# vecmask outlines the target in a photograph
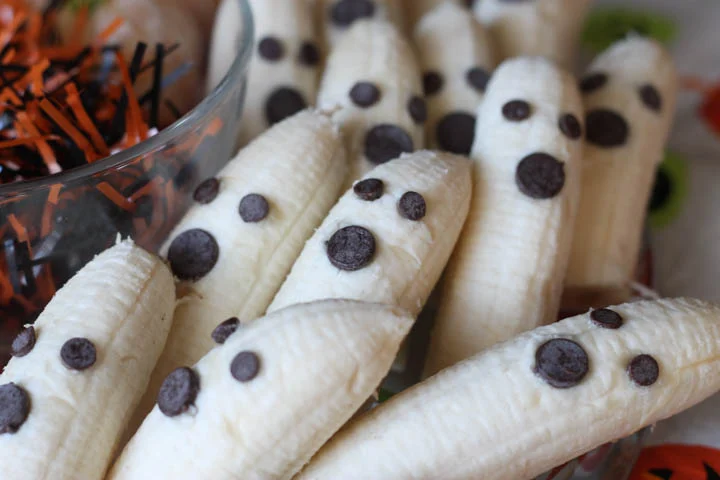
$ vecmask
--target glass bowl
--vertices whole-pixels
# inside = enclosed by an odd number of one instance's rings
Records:
[[[114,243],[118,235],[131,237],[140,245],[155,252],[174,225],[189,207],[195,187],[204,179],[214,175],[234,155],[237,129],[244,104],[246,77],[253,46],[253,20],[247,0],[237,0],[239,17],[233,43],[236,54],[223,79],[199,104],[171,125],[140,144],[90,164],[38,179],[0,185],[0,366],[8,359],[10,343],[23,325],[33,321],[58,288],[93,257]]]

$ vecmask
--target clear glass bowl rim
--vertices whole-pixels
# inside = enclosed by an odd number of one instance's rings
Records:
[[[8,184],[0,185],[0,197],[26,194],[36,189],[46,188],[53,184],[71,182],[81,178],[92,176],[107,169],[113,169],[128,163],[139,157],[156,150],[189,132],[193,128],[210,112],[214,111],[219,104],[226,100],[226,92],[242,79],[248,69],[254,44],[254,24],[251,9],[247,0],[236,0],[240,3],[241,27],[242,37],[240,43],[240,48],[234,60],[225,76],[217,86],[196,106],[175,122],[155,135],[134,146],[95,162],[55,174]]]

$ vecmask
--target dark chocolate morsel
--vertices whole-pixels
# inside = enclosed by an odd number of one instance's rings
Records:
[[[520,191],[529,197],[536,199],[546,199],[553,198],[561,192],[564,186],[565,178],[564,164],[552,156],[545,153],[534,153],[525,157],[518,165],[516,172],[516,183]]]
[[[212,270],[218,259],[219,253],[219,247],[214,237],[207,231],[200,229],[190,229],[177,236],[170,245],[167,256],[172,271],[178,279],[195,281],[203,277]]]
[[[330,261],[336,268],[346,271],[355,271],[363,268],[370,263],[375,253],[376,245],[373,234],[368,230],[362,227],[353,225],[345,227],[335,232],[327,242],[326,246],[327,250],[327,255]]]
[[[23,329],[15,338],[12,343],[10,352],[13,357],[23,357],[32,351],[36,341],[36,333],[33,326],[28,326]]]
[[[382,197],[384,190],[384,184],[381,179],[373,178],[369,178],[357,182],[353,187],[354,193],[361,199],[367,201],[374,201]]]
[[[369,161],[375,164],[381,164],[396,158],[403,153],[408,153],[412,152],[414,148],[412,138],[405,130],[398,126],[390,124],[381,124],[375,126],[366,133],[364,144],[364,151],[365,155]]]
[[[215,328],[211,334],[211,338],[218,344],[224,344],[227,339],[239,328],[240,324],[238,317],[231,317],[221,323]]]
[[[277,61],[283,58],[284,52],[284,47],[280,40],[275,37],[268,36],[261,39],[258,43],[258,52],[263,59],[270,61]]]
[[[607,82],[608,78],[606,74],[602,73],[594,73],[586,76],[581,80],[579,86],[580,90],[584,93],[589,93],[594,91],[604,86]]]
[[[561,116],[558,124],[561,131],[564,135],[573,140],[578,139],[582,136],[582,127],[579,120],[575,115],[569,113]]]
[[[333,24],[339,27],[348,27],[357,20],[363,18],[369,18],[373,16],[375,11],[375,5],[373,1],[369,0],[340,0],[331,7],[330,13],[330,17]]]
[[[370,82],[357,82],[350,90],[349,95],[354,104],[360,107],[365,108],[369,107],[377,103],[380,99],[381,93],[377,86]]]
[[[414,221],[420,221],[426,214],[426,203],[422,195],[413,191],[403,194],[398,203],[398,211],[403,218]]]
[[[547,341],[536,350],[534,372],[551,386],[560,389],[569,388],[579,384],[589,371],[589,358],[582,346],[571,340],[559,338]]]
[[[611,110],[603,109],[596,109],[587,113],[586,118],[586,140],[591,143],[597,146],[606,148],[619,147],[625,144],[629,136],[630,129],[625,119],[619,114]]]
[[[654,86],[648,84],[641,87],[639,91],[640,96],[642,101],[645,106],[654,111],[660,112],[662,108],[662,99],[660,94]]]
[[[157,403],[160,410],[163,414],[169,417],[173,417],[181,414],[187,411],[194,403],[200,389],[200,379],[197,373],[189,367],[180,367],[171,372],[165,379],[162,384],[157,397]]]
[[[311,67],[317,66],[320,62],[320,53],[318,47],[313,43],[309,41],[304,41],[300,48],[298,57],[300,64],[305,65]]]
[[[444,83],[443,77],[437,72],[432,71],[428,72],[425,72],[422,79],[423,83],[424,96],[431,96],[437,93],[441,90]]]
[[[70,369],[82,371],[94,365],[96,361],[96,349],[93,343],[89,340],[85,338],[76,337],[65,342],[61,348],[60,355],[65,366]]]
[[[27,419],[30,411],[30,399],[28,393],[21,387],[13,383],[8,383],[0,386],[0,434],[11,433],[17,432]]]
[[[523,100],[513,100],[508,102],[503,106],[502,111],[503,115],[507,120],[519,122],[524,120],[530,117],[531,113],[531,107],[529,103]]]
[[[218,179],[214,178],[209,178],[202,182],[195,190],[193,195],[193,199],[198,203],[202,204],[206,204],[210,203],[217,197],[219,190],[220,183]]]
[[[269,125],[273,125],[287,118],[292,116],[307,107],[307,103],[302,94],[292,87],[280,87],[270,94],[265,103],[265,117]]]
[[[628,375],[633,382],[639,386],[646,387],[655,383],[659,377],[660,370],[657,361],[652,356],[645,354],[641,354],[632,359],[627,368]]]
[[[260,367],[260,361],[258,356],[254,352],[248,351],[244,351],[237,354],[232,361],[230,367],[231,376],[241,382],[247,382],[253,380],[258,374]]]
[[[480,92],[484,92],[490,79],[490,75],[488,71],[481,67],[473,67],[467,71],[466,75],[466,79],[469,85],[476,90]]]
[[[469,155],[471,150],[474,139],[476,122],[475,116],[464,112],[453,112],[444,116],[438,123],[436,127],[436,137],[440,149],[457,154]]]
[[[243,197],[239,205],[239,213],[244,222],[249,223],[256,223],[262,221],[268,216],[270,207],[268,201],[261,195],[252,193]]]
[[[408,102],[407,106],[408,112],[413,121],[417,124],[423,124],[427,119],[427,108],[426,103],[424,99],[418,96],[412,96]]]
[[[623,324],[623,318],[616,312],[612,310],[608,309],[598,309],[591,311],[590,316],[591,320],[596,324],[601,327],[609,329],[616,329],[620,328]]]

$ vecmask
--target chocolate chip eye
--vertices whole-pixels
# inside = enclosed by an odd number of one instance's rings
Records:
[[[438,93],[442,89],[444,82],[443,77],[437,72],[431,71],[423,73],[423,88],[425,97],[430,96]]]
[[[330,18],[333,24],[339,27],[348,27],[357,20],[364,18],[369,18],[373,16],[375,12],[375,4],[370,0],[340,0],[331,7],[330,14]]]
[[[36,342],[36,334],[33,326],[28,326],[21,331],[12,342],[10,354],[14,357],[21,357],[25,356],[32,351]]]
[[[585,93],[589,93],[599,89],[604,86],[607,82],[608,78],[606,74],[602,73],[594,73],[586,76],[580,81],[579,86],[581,92]]]
[[[62,361],[67,368],[80,371],[85,370],[95,364],[96,360],[96,349],[93,343],[89,339],[77,337],[79,338],[73,338],[65,342],[61,348],[60,354]]]
[[[484,69],[480,67],[474,67],[467,71],[466,75],[466,79],[470,86],[479,92],[485,92],[488,83],[490,79],[490,74]]]
[[[284,47],[280,40],[272,36],[268,36],[261,39],[258,44],[258,54],[264,59],[273,62],[280,60],[284,55]]]
[[[648,84],[641,87],[639,91],[640,96],[643,103],[646,107],[656,112],[660,112],[662,108],[662,99],[660,94],[657,89],[653,86]]]
[[[559,338],[547,341],[536,350],[534,372],[547,383],[553,387],[561,389],[568,388],[578,385],[584,378],[589,370],[589,357],[581,345],[571,340]]]
[[[427,108],[426,103],[424,99],[418,96],[412,96],[408,102],[407,108],[410,116],[416,124],[423,124],[427,119]]]
[[[374,84],[370,82],[357,82],[352,88],[349,93],[349,95],[354,104],[363,108],[367,108],[377,103],[380,99],[381,93],[378,87]]]
[[[218,344],[224,344],[227,339],[239,328],[240,324],[238,317],[231,317],[221,323],[215,328],[211,334],[211,338]]]
[[[659,366],[656,360],[652,356],[645,354],[641,354],[632,359],[627,368],[628,375],[633,382],[639,386],[646,387],[655,383],[659,377]]]
[[[200,389],[200,380],[198,375],[195,371],[188,367],[181,367],[176,369],[167,376],[163,382],[159,391],[157,399],[158,407],[163,414],[169,417],[173,417],[181,414],[185,412],[194,404]]]
[[[612,329],[619,329],[623,324],[623,318],[615,311],[608,309],[598,309],[591,311],[590,316],[591,320],[597,325],[603,328]]]
[[[621,115],[614,111],[605,109],[596,109],[587,113],[586,118],[586,140],[590,143],[600,147],[606,148],[619,147],[625,144],[629,136],[630,130],[626,121]]]
[[[579,139],[582,135],[582,128],[580,123],[578,119],[572,114],[565,114],[560,117],[558,125],[562,133],[569,138],[574,140]]]
[[[243,197],[239,205],[239,213],[244,222],[249,223],[256,223],[262,221],[268,216],[270,207],[268,202],[263,195],[254,194],[249,194]]]
[[[193,199],[198,203],[203,204],[209,204],[218,196],[220,183],[216,178],[209,178],[201,183],[195,190],[193,195]]]
[[[526,156],[518,165],[516,172],[516,183],[520,191],[528,197],[536,199],[549,199],[554,197],[560,193],[564,186],[565,179],[564,164],[549,154],[538,152]]]
[[[265,114],[266,120],[269,125],[274,125],[306,108],[308,103],[300,92],[294,88],[290,87],[280,87],[271,93],[267,99],[265,105]]]
[[[384,190],[384,184],[382,180],[374,178],[369,178],[358,182],[353,186],[353,190],[357,197],[365,201],[374,201],[382,197]]]
[[[245,383],[254,379],[258,374],[260,367],[260,359],[254,352],[248,351],[243,351],[236,355],[232,361],[230,367],[231,374],[237,381]]]
[[[423,196],[416,192],[405,192],[400,199],[398,203],[398,211],[403,218],[414,221],[418,221],[425,217],[426,213],[426,203]]]
[[[341,229],[334,233],[327,243],[327,255],[330,261],[336,268],[346,271],[355,271],[363,268],[370,263],[375,253],[376,244],[373,234],[368,230],[359,226],[349,226]]]
[[[525,101],[521,100],[513,100],[508,102],[503,106],[502,111],[504,117],[508,120],[517,122],[522,121],[530,117],[531,113],[531,107],[529,103]]]
[[[0,434],[13,433],[17,432],[27,419],[30,411],[30,399],[28,393],[21,387],[13,383],[10,383],[0,386]]]
[[[299,51],[298,58],[300,64],[308,66],[313,67],[318,65],[320,61],[320,53],[318,47],[312,42],[307,41],[303,42]]]
[[[213,235],[203,229],[191,229],[180,234],[173,240],[169,248],[167,256],[173,274],[179,279],[196,281],[208,274],[217,262],[219,254],[219,247]]]

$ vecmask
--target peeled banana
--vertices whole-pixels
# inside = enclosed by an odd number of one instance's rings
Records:
[[[317,0],[318,6],[318,12],[317,16],[324,32],[324,41],[326,50],[331,50],[350,29],[356,22],[371,19],[388,21],[394,24],[400,32],[404,32],[406,27],[406,14],[403,8],[402,0]]]

